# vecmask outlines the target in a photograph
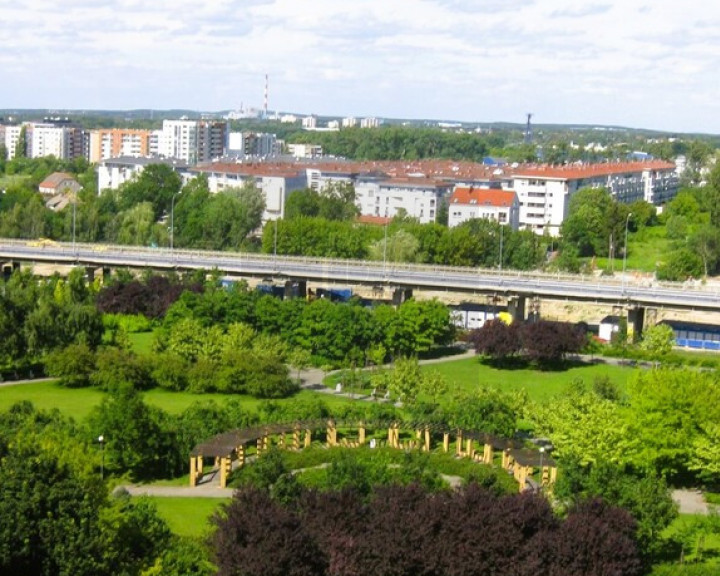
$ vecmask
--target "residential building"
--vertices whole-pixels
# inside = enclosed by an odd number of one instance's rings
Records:
[[[165,120],[158,144],[158,154],[163,157],[180,159],[190,164],[195,164],[201,162],[207,162],[224,156],[227,146],[227,123],[222,121],[202,120]]]
[[[303,129],[307,129],[311,130],[317,128],[317,117],[313,115],[309,116],[302,119],[302,125]]]
[[[98,166],[98,192],[100,193],[107,189],[116,190],[123,184],[140,174],[148,165],[157,164],[166,164],[171,166],[182,176],[187,179],[187,173],[189,166],[187,163],[177,159],[173,159],[152,157],[120,157],[102,160]]]
[[[496,221],[515,230],[519,229],[519,202],[515,191],[486,188],[464,187],[456,187],[450,197],[448,208],[448,226],[453,227],[469,220],[481,218]]]
[[[50,175],[38,185],[39,192],[45,195],[52,196],[63,193],[74,193],[80,190],[82,187],[71,174],[56,172]]]
[[[278,156],[281,151],[281,143],[275,134],[265,133],[243,132],[230,132],[228,139],[228,146],[227,155],[231,157],[261,157],[261,158]]]
[[[26,155],[31,158],[37,158],[51,156],[61,159],[69,159],[84,156],[84,133],[79,127],[66,124],[60,124],[53,122],[45,122],[41,123],[26,123]]]
[[[347,117],[342,119],[341,124],[342,128],[349,128],[356,127],[358,123],[357,119],[353,117]]]
[[[371,117],[369,118],[365,118],[361,119],[360,123],[360,127],[363,128],[375,128],[379,127],[380,123],[380,122],[377,118]]]
[[[358,175],[355,185],[356,202],[361,215],[379,216],[390,218],[403,214],[417,219],[422,223],[436,222],[439,204],[446,199],[454,186],[450,183],[423,177],[402,177],[387,178],[387,176],[376,174]]]
[[[321,145],[307,144],[288,144],[288,150],[290,155],[296,158],[311,159],[323,157],[323,150]]]
[[[0,144],[4,144],[7,151],[7,159],[13,159],[15,156],[16,149],[21,133],[23,126],[21,125],[0,125]]]
[[[520,226],[540,234],[547,232],[555,236],[568,212],[570,199],[580,188],[593,187],[604,187],[618,202],[629,203],[641,200],[658,205],[667,202],[677,194],[678,180],[674,164],[660,161],[590,164],[576,164],[563,166],[541,165],[519,166],[512,171],[512,182],[520,203]]]
[[[149,130],[131,129],[115,129],[92,130],[89,134],[89,151],[88,160],[92,163],[97,163],[105,159],[126,156],[151,156],[151,143],[153,132]]]
[[[209,188],[212,193],[216,193],[232,187],[241,187],[248,182],[253,182],[262,191],[266,205],[263,217],[263,222],[283,218],[285,213],[285,203],[292,192],[306,188],[307,182],[304,170],[290,163],[235,163],[217,162],[197,166],[191,170],[191,174],[203,174],[207,176]]]

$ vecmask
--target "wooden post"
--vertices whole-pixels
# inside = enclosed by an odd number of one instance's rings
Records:
[[[231,469],[231,459],[228,457],[224,457],[220,459],[220,488],[227,488],[227,482]]]
[[[358,437],[358,441],[359,445],[364,445],[366,441],[366,431],[365,424],[366,423],[362,422],[359,424]]]
[[[462,430],[458,429],[457,433],[456,448],[456,455],[460,457],[461,456],[463,455],[463,445],[462,447],[463,439]]]
[[[424,445],[423,450],[427,452],[431,451],[431,437],[429,427],[425,427],[424,432]]]
[[[245,465],[245,445],[241,445],[236,449],[238,461],[239,466],[241,467]]]
[[[299,425],[295,425],[293,432],[293,449],[296,450],[296,451],[300,449],[300,435],[301,433]]]
[[[257,455],[258,459],[261,455],[263,450],[264,445],[263,438],[262,436],[258,437],[256,443]]]
[[[487,465],[492,465],[493,461],[493,449],[492,444],[485,444],[484,446],[483,459],[483,463]]]
[[[468,438],[466,442],[466,454],[471,460],[474,456],[474,451],[473,440],[472,438]]]
[[[197,484],[196,460],[194,456],[190,456],[190,478],[189,476],[190,487],[195,487]]]
[[[306,448],[310,447],[312,440],[312,432],[310,429],[306,429],[305,434],[304,443],[304,447]]]
[[[448,454],[449,450],[450,439],[450,435],[448,432],[444,432],[443,435],[443,451]]]
[[[336,426],[334,420],[330,419],[327,423],[327,447],[333,447],[337,445],[337,431]]]

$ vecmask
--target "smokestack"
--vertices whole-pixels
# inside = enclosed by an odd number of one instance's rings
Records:
[[[268,76],[266,73],[265,78],[264,100],[264,112],[263,116],[265,120],[268,118]]]

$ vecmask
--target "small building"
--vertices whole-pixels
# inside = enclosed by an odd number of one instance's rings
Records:
[[[720,351],[720,326],[708,324],[671,320],[664,320],[659,323],[672,327],[676,346],[698,349]]]
[[[507,318],[508,312],[507,306],[494,306],[469,302],[464,302],[456,306],[451,307],[451,320],[456,327],[465,330],[470,330],[482,328],[486,322],[499,318],[503,315]]]
[[[489,188],[478,188],[472,187],[456,187],[449,200],[448,215],[448,226],[453,227],[472,219],[486,219],[495,221],[502,225],[509,226],[512,230],[517,230],[519,226],[519,204],[517,196],[514,191]]]
[[[598,338],[603,341],[607,342],[611,342],[615,333],[619,332],[622,317],[614,315],[610,315],[605,317],[600,321],[598,331]]]
[[[82,187],[74,178],[72,175],[60,172],[55,172],[49,176],[39,184],[39,192],[48,196],[56,196],[60,194],[75,193],[79,191]]]

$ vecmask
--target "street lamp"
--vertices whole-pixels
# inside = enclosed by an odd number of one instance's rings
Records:
[[[101,480],[104,480],[104,446],[105,440],[103,435],[100,435],[97,439],[98,442],[100,446],[101,454]]]
[[[500,236],[499,259],[499,271],[502,272],[503,262],[503,246],[504,232],[504,228],[503,224],[500,224]]]
[[[73,202],[72,225],[72,244],[73,252],[75,252],[76,240],[76,211],[77,197],[76,192],[73,195]]]
[[[276,216],[275,220],[274,221],[274,239],[273,262],[274,266],[276,269],[277,253],[278,228],[278,220],[279,216]]]
[[[540,485],[542,489],[543,481],[543,459],[545,451],[545,447],[541,446],[539,449],[540,455]]]
[[[628,228],[629,224],[629,220],[632,216],[632,212],[629,212],[626,218],[625,229],[625,236],[623,256],[623,275],[622,284],[623,294],[625,291],[625,285],[626,281],[625,276],[626,270],[627,250]]]
[[[388,225],[387,216],[386,219],[384,233],[383,256],[383,276],[386,277],[387,252],[387,241]]]
[[[177,192],[172,195],[171,206],[171,215],[170,238],[170,247],[171,253],[174,249],[174,208],[175,198],[182,192],[180,191]]]

